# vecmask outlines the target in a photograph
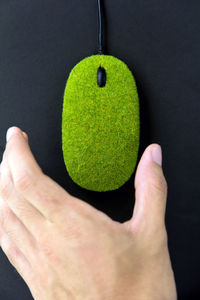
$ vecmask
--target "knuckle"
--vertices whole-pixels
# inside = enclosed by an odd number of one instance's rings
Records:
[[[43,225],[45,229],[46,230],[40,231],[40,233],[37,237],[36,236],[37,240],[39,246],[41,250],[45,249],[46,250],[49,246],[51,234],[53,235],[53,226],[50,222],[46,221],[45,220],[45,224],[43,224]]]
[[[22,192],[23,192],[29,189],[33,186],[33,182],[34,183],[32,178],[29,173],[25,170],[21,171],[14,179],[14,184],[17,191]]]
[[[18,202],[17,201],[14,205],[15,207],[15,211],[16,213],[18,218],[22,220],[25,220],[29,218],[32,218],[32,214],[33,214],[32,210],[27,207],[23,200]]]
[[[0,194],[3,199],[7,199],[9,197],[10,193],[10,182],[9,178],[5,177],[6,178],[2,178],[0,182]]]
[[[156,178],[152,178],[150,184],[151,182],[151,185],[156,191],[160,193],[165,193],[166,195],[168,187],[167,184],[166,180],[164,176],[156,176]]]
[[[42,249],[43,253],[47,258],[52,259],[54,256],[54,254],[50,247],[48,243],[42,243]]]
[[[14,267],[18,265],[18,259],[19,255],[18,251],[17,251],[13,248],[15,247],[10,245],[6,245],[4,246],[5,250],[6,251],[4,251],[7,257],[10,262]],[[21,271],[18,267],[18,272],[21,273]]]
[[[39,248],[39,256],[42,260],[43,262],[43,258],[47,260],[48,262],[52,262],[54,264],[59,264],[61,261],[61,259],[59,255],[58,256],[58,252],[55,247],[55,232],[53,229],[53,225],[52,223],[48,223],[46,229],[38,235],[37,240],[37,241]],[[52,240],[54,241],[52,244]]]
[[[0,214],[1,218],[0,216],[0,224],[2,228],[6,228],[7,226],[8,220],[10,216],[10,209],[5,205],[1,205],[1,209]]]
[[[11,263],[13,265],[15,265],[17,260],[16,253],[14,252],[16,252],[14,247],[11,242],[7,234],[5,233],[3,233],[3,236],[1,238],[1,247],[4,252]]]
[[[13,266],[16,264],[16,259],[14,255],[13,254],[13,249],[5,242],[3,246],[3,249],[6,255],[10,262]]]
[[[56,255],[55,250],[52,249],[51,244],[47,237],[46,238],[42,237],[42,239],[40,236],[39,241],[39,245],[41,253],[42,251],[42,256],[46,258],[49,261],[53,261],[53,262],[57,261],[57,259]]]

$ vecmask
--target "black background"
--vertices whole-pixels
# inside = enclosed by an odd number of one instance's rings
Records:
[[[141,140],[139,158],[147,145],[154,142],[159,143],[163,150],[163,166],[169,189],[166,216],[170,252],[179,295],[179,299],[200,299],[200,161],[199,157],[200,147],[200,121],[199,117],[200,107],[200,12],[200,0],[175,0],[160,1],[156,0],[108,0],[106,4],[106,43],[107,53],[122,59],[129,66],[135,77],[139,92],[141,111]],[[64,87],[70,71],[76,63],[85,57],[97,53],[97,13],[96,0],[0,0],[0,138],[2,150],[4,149],[6,129],[14,124],[28,133],[31,149],[44,172],[50,176],[72,194],[90,203],[103,211],[116,220],[123,222],[131,217],[134,201],[133,175],[125,185],[116,191],[101,193],[88,191],[79,187],[69,178],[64,165],[61,148],[61,118]],[[27,286],[9,262],[1,249],[0,258],[0,300],[32,299]]]

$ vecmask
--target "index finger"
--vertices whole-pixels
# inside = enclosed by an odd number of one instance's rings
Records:
[[[64,203],[68,200],[74,198],[70,195],[56,183],[43,173],[41,168],[37,163],[31,151],[27,141],[24,138],[19,128],[13,126],[13,133],[8,140],[5,152],[13,181],[15,187],[18,192],[28,201],[35,207],[50,221],[54,220],[58,214],[62,211]]]

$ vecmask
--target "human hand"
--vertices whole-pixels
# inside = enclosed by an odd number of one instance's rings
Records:
[[[22,133],[19,128],[15,127],[13,134],[8,141],[3,156],[0,175],[0,242],[2,249],[11,263],[22,277],[28,286],[35,300],[69,300],[73,299],[102,300],[173,300],[177,299],[175,283],[168,250],[166,229],[164,220],[167,190],[167,185],[160,166],[161,158],[158,145],[152,144],[146,149],[138,166],[135,179],[136,199],[133,215],[131,219],[123,223],[116,222],[105,214],[83,201],[72,196],[42,171],[31,152],[28,142],[28,136]],[[156,159],[157,163],[153,161],[152,156]]]

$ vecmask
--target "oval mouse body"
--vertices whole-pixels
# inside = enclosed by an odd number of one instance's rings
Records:
[[[78,63],[71,71],[66,85],[64,96],[62,118],[62,147],[64,160],[68,173],[74,182],[85,189],[96,191],[107,191],[117,189],[127,182],[134,171],[136,165],[138,153],[140,133],[139,108],[139,100],[135,81],[133,75],[125,63],[117,58],[110,55],[101,55],[97,54],[85,58]],[[97,80],[97,71],[100,66],[105,69],[106,75],[106,82],[105,86],[99,87]]]

